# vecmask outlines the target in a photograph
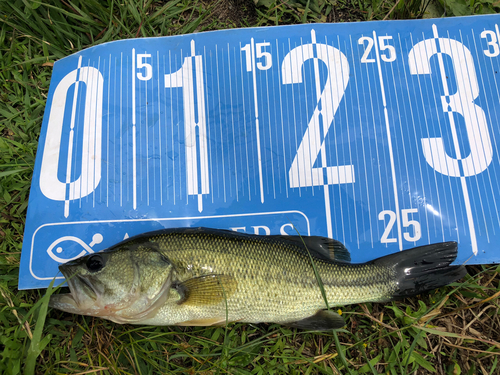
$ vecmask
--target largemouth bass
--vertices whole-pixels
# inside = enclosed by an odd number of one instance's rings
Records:
[[[465,266],[451,266],[457,255],[457,243],[449,242],[419,247],[385,256],[363,264],[350,264],[350,253],[340,242],[322,237],[280,236],[261,236],[203,228],[179,228],[151,232],[128,239],[102,252],[88,255],[60,266],[61,271],[68,281],[70,293],[53,295],[50,300],[50,306],[67,312],[100,317],[119,323],[159,325],[222,325],[228,322],[272,322],[309,330],[326,330],[344,327],[344,319],[333,310],[328,310],[319,284],[321,281],[329,307],[364,302],[382,302],[418,294],[446,285],[463,277],[466,273]]]

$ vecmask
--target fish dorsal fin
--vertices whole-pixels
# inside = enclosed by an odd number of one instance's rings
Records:
[[[317,236],[301,236],[295,235],[293,236],[271,236],[280,239],[287,240],[303,247],[305,245],[313,257],[328,261],[345,262],[349,263],[351,260],[350,254],[347,248],[339,241],[325,237]]]
[[[302,320],[285,324],[289,326],[305,330],[318,331],[324,331],[328,330],[339,329],[345,326],[345,322],[343,318],[337,313],[331,310],[319,310],[316,314]]]
[[[180,304],[200,306],[201,305],[213,305],[221,302],[230,297],[237,290],[237,281],[232,275],[212,274],[189,279],[177,285],[176,288],[182,298],[176,303]]]

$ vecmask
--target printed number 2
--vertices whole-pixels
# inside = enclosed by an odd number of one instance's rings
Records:
[[[320,152],[324,150],[325,144],[325,138],[346,88],[349,78],[349,67],[347,59],[338,49],[328,45],[316,43],[310,43],[293,49],[285,57],[282,64],[282,78],[283,84],[302,83],[302,67],[307,60],[314,58],[314,48],[316,48],[317,59],[323,62],[328,67],[328,76],[322,92],[318,97],[318,102],[298,149],[289,171],[290,187],[320,186],[354,182],[354,169],[353,165],[313,167]],[[325,185],[325,173],[327,181]],[[320,84],[317,80],[316,85]]]
[[[403,227],[408,228],[413,226],[413,236],[408,232],[404,232],[404,239],[409,242],[414,242],[418,241],[421,237],[421,227],[418,221],[409,219],[409,214],[418,212],[419,211],[415,208],[411,209],[402,209],[402,215]],[[389,210],[385,210],[380,212],[378,216],[379,220],[385,220],[385,216],[389,216],[389,221],[385,228],[381,238],[381,243],[396,243],[398,239],[394,238],[389,238],[389,235],[396,221],[396,212]]]

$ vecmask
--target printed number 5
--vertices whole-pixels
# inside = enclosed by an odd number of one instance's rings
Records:
[[[137,54],[137,69],[145,68],[145,76],[143,73],[139,72],[137,74],[137,78],[140,80],[144,81],[148,80],[152,78],[152,68],[151,64],[145,62],[145,59],[150,58],[152,54]]]

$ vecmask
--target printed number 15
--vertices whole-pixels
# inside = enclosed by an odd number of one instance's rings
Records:
[[[255,59],[259,59],[263,58],[263,62],[260,61],[256,63],[257,69],[262,70],[269,70],[272,66],[272,57],[271,53],[264,51],[264,47],[270,46],[270,42],[256,43],[254,46],[253,39],[251,44],[247,44],[240,49],[245,52],[246,62],[246,68],[247,72],[251,72],[253,67],[255,63]],[[254,53],[254,47],[256,51]]]

